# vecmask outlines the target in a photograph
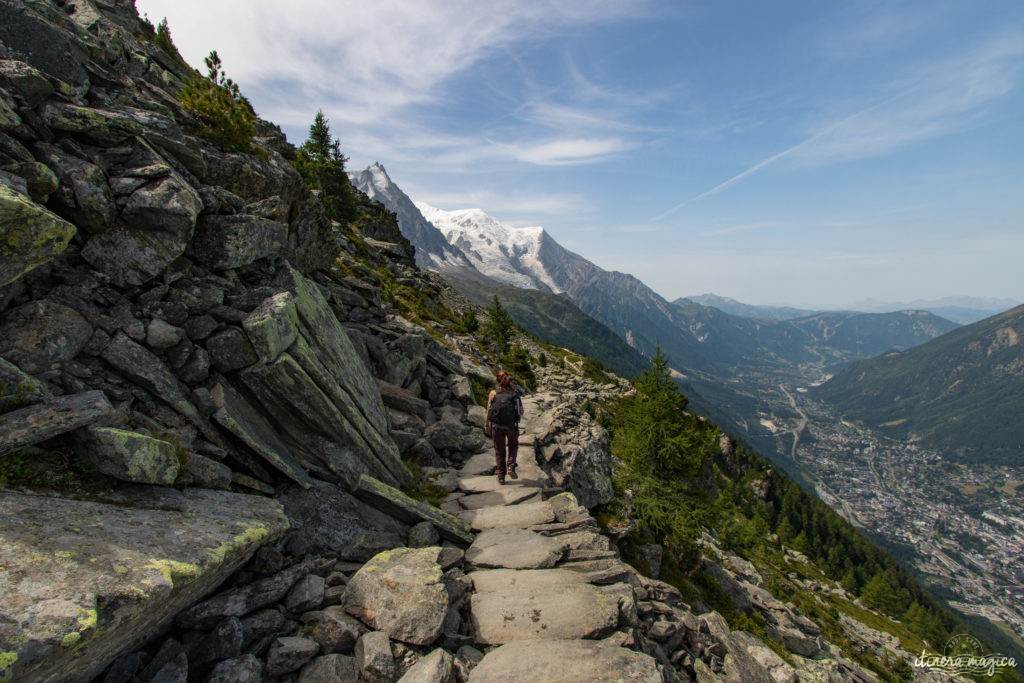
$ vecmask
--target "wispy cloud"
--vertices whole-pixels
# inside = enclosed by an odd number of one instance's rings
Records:
[[[634,145],[621,138],[607,138],[603,139],[563,139],[523,145],[509,145],[494,143],[499,147],[506,149],[517,159],[539,165],[551,166],[587,163],[604,158],[617,153],[632,149]]]
[[[332,130],[352,145],[401,125],[412,108],[445,102],[445,86],[457,76],[496,54],[511,53],[519,46],[543,41],[577,28],[619,20],[649,12],[650,1],[623,3],[613,0],[491,0],[485,4],[472,0],[378,0],[373,3],[331,0],[292,0],[286,12],[273,0],[221,0],[212,3],[195,0],[138,0],[139,8],[154,18],[167,16],[179,48],[190,63],[199,64],[210,49],[217,48],[229,73],[257,105],[260,114],[285,126],[301,129],[321,107],[332,121]],[[505,145],[518,151],[511,158],[542,164],[572,164],[600,158],[625,146],[620,140],[550,139],[582,136],[557,135],[529,144]],[[445,148],[456,160],[469,156],[468,146],[452,136],[453,145]],[[483,158],[503,155],[493,149],[476,153]],[[430,138],[438,139],[437,130],[423,130]],[[288,98],[280,97],[281,85],[287,84]]]
[[[733,225],[715,229],[702,233],[705,236],[720,236],[777,227],[782,224],[777,221],[766,221],[759,222]]]
[[[957,58],[932,62],[910,70],[901,78],[886,85],[887,94],[877,101],[839,118],[819,122],[811,127],[811,134],[796,144],[764,159],[713,187],[677,204],[652,218],[652,222],[661,221],[688,204],[718,193],[786,158],[805,165],[824,165],[886,155],[912,144],[945,135],[974,126],[990,104],[1008,93],[1017,85],[1024,55],[1024,34],[1015,34],[991,40],[969,54]]]

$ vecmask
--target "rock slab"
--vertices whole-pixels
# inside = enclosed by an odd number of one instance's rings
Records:
[[[218,585],[263,544],[282,535],[289,525],[279,505],[267,498],[216,491],[192,489],[182,492],[160,489],[143,491],[127,506],[9,492],[0,492],[0,592],[0,652],[7,654],[6,674],[13,679],[90,680],[119,655],[137,648],[143,640],[166,625],[176,613]]]
[[[588,683],[609,679],[610,672],[614,672],[614,680],[659,683],[663,680],[655,659],[647,655],[597,641],[569,640],[533,640],[508,643],[488,653],[469,676],[470,683],[484,683],[492,681],[558,681],[562,683]]]

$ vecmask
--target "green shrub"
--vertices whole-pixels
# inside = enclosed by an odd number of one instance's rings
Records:
[[[582,364],[582,370],[584,378],[597,384],[604,384],[609,383],[610,379],[606,369],[601,361],[597,359],[584,356]]]
[[[466,311],[461,318],[461,326],[465,332],[471,334],[479,330],[480,324],[474,308],[470,307]]]
[[[226,151],[243,152],[252,152],[252,142],[255,131],[256,119],[255,113],[247,99],[241,94],[237,84],[223,74],[220,59],[215,50],[204,59],[209,74],[204,78],[197,74],[189,78],[179,95],[184,109],[195,118],[195,132]]]

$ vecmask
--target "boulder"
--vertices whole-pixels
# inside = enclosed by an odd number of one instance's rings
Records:
[[[176,446],[170,442],[127,430],[103,427],[92,427],[86,431],[79,440],[78,455],[91,464],[101,473],[123,481],[147,484],[170,485],[175,483],[181,466]]]
[[[656,579],[659,577],[663,554],[663,547],[659,544],[648,544],[639,546],[638,552],[643,562],[646,562],[648,571],[645,573],[651,578]]]
[[[324,479],[339,478],[347,484],[354,484],[359,476],[367,473],[394,485],[404,485],[411,482],[411,475],[397,456],[397,447],[389,441],[391,449],[375,450],[363,437],[366,432],[353,424],[317,381],[305,369],[316,359],[304,355],[302,364],[291,353],[284,353],[275,361],[268,364],[257,364],[246,369],[241,376],[247,387],[259,400],[263,409],[296,446],[296,454],[307,468],[316,472]],[[386,437],[376,432],[376,441],[383,443]],[[355,414],[356,421],[361,421],[361,415]]]
[[[159,318],[153,318],[147,327],[146,334],[146,343],[151,348],[159,350],[171,348],[181,342],[185,337],[185,331],[181,328],[173,325]]]
[[[213,416],[215,421],[239,439],[268,464],[304,488],[309,488],[312,483],[308,475],[286,445],[281,441],[273,427],[267,422],[265,418],[232,389],[224,383],[218,383],[210,393],[217,409]]]
[[[314,574],[310,574],[298,581],[289,592],[284,601],[285,609],[294,614],[299,614],[319,608],[323,600],[325,587],[325,583],[323,578]]]
[[[310,560],[283,570],[274,575],[258,581],[228,590],[193,606],[178,615],[176,619],[177,624],[183,628],[206,629],[217,623],[221,619],[228,616],[244,616],[260,608],[277,602],[284,598],[297,581],[310,573],[312,566]]]
[[[325,607],[308,637],[318,642],[323,653],[351,653],[358,639],[367,629],[357,620],[346,612],[344,607],[337,605]]]
[[[287,520],[274,500],[261,497],[194,489],[179,492],[166,488],[138,487],[118,505],[0,491],[0,515],[5,520],[0,530],[0,650],[14,655],[8,674],[14,679],[67,680],[92,679],[120,654],[138,649],[142,642],[168,626],[173,616],[221,583],[248,559],[262,543],[274,540],[287,529]],[[212,627],[229,615],[217,611],[208,625]]]
[[[384,405],[399,412],[409,414],[425,420],[430,406],[429,402],[396,385],[391,384],[379,379],[377,382]]]
[[[327,654],[315,658],[303,667],[296,683],[358,683],[358,674],[354,657],[338,654]]]
[[[0,79],[23,99],[29,107],[34,108],[54,92],[54,88],[45,74],[23,61],[12,59],[1,59],[0,64]]]
[[[186,242],[162,232],[145,232],[131,231],[123,227],[117,227],[109,231],[92,236],[82,251],[82,255],[93,267],[107,275],[114,284],[121,287],[143,285],[153,279],[182,254]]]
[[[611,479],[611,463],[610,438],[606,430],[598,425],[587,415],[570,403],[553,408],[549,422],[535,438],[535,448],[540,466],[556,485],[573,493],[581,505],[588,508],[614,500],[614,492]]]
[[[51,194],[59,188],[59,180],[54,172],[45,164],[38,162],[23,162],[5,167],[6,170],[24,179],[29,196],[36,202],[44,205]]]
[[[52,394],[46,384],[26,373],[12,363],[0,357],[0,414],[21,407],[53,398]]]
[[[440,535],[434,526],[430,522],[424,521],[416,524],[410,529],[407,544],[409,547],[416,548],[437,547],[440,543]]]
[[[259,358],[264,362],[272,362],[294,343],[299,333],[298,326],[298,316],[295,306],[293,293],[282,292],[264,300],[242,323],[243,327]]]
[[[113,409],[103,392],[97,390],[55,398],[12,411],[0,415],[0,457],[29,446],[94,423],[110,414]]]
[[[229,489],[232,483],[232,470],[226,465],[197,453],[188,453],[180,469],[175,485],[219,489]]]
[[[92,336],[93,328],[83,316],[73,309],[52,299],[43,299],[24,304],[6,313],[0,323],[0,355],[17,366],[26,373],[34,375],[46,372],[77,356]]]
[[[195,228],[197,219],[202,208],[202,202],[198,193],[177,174],[173,173],[166,177],[157,179],[136,189],[128,198],[127,202],[121,212],[121,222],[131,230],[151,232],[161,232],[181,240],[183,251]]]
[[[718,582],[722,589],[738,609],[749,614],[753,609],[747,592],[739,581],[727,570],[715,562],[705,559],[702,564],[706,573]]]
[[[369,683],[392,683],[397,677],[398,670],[387,634],[379,631],[374,631],[364,634],[358,641],[355,648],[355,665],[361,681]]]
[[[100,167],[95,164],[70,154],[58,147],[44,143],[38,143],[35,148],[37,160],[56,172],[61,189],[51,197],[59,213],[69,218],[88,233],[94,235],[108,231],[114,226],[117,210],[106,175]]]
[[[452,654],[438,647],[415,664],[399,679],[399,683],[455,683],[454,658]]]
[[[342,604],[347,611],[375,630],[386,632],[391,638],[414,645],[430,645],[440,636],[443,623],[448,611],[448,594],[444,584],[441,570],[437,562],[438,548],[413,549],[399,548],[378,554],[350,578]]]
[[[281,676],[300,669],[318,653],[319,647],[317,643],[307,638],[292,636],[278,637],[272,642],[266,658],[266,673],[271,676]]]
[[[443,420],[434,423],[427,428],[424,435],[434,449],[440,452],[476,452],[487,444],[487,438],[480,429],[465,424]]]
[[[61,102],[48,102],[42,106],[39,112],[46,125],[55,130],[83,134],[98,142],[110,144],[119,142],[130,136],[136,136],[142,133],[142,126],[132,118],[118,112]]]
[[[253,215],[240,214],[236,215],[204,215],[198,220],[194,238],[189,246],[189,254],[203,264],[215,270],[225,270],[248,265],[260,259],[275,255],[283,248],[287,234],[287,224]]]
[[[251,343],[241,330],[234,327],[230,327],[225,330],[209,338],[206,343],[206,347],[215,368],[223,373],[248,367],[258,362],[259,358]]]
[[[64,251],[71,239],[77,231],[77,227],[0,182],[0,287],[11,283],[38,266],[48,262]]]
[[[218,662],[206,679],[205,683],[262,683],[263,662],[250,653],[236,658],[228,659]]]

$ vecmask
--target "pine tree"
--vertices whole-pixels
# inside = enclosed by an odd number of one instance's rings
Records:
[[[354,191],[345,171],[345,163],[349,160],[340,152],[340,142],[332,137],[327,119],[321,109],[316,115],[310,127],[308,140],[299,148],[294,166],[302,176],[308,187],[320,191],[326,215],[331,219],[343,223],[350,221],[358,214]]]
[[[508,351],[510,344],[510,337],[514,326],[514,322],[508,312],[501,303],[496,294],[491,303],[485,310],[489,319],[483,324],[483,330],[486,337],[497,344],[502,355]]]
[[[705,458],[710,454],[715,435],[703,428],[698,421],[685,413],[687,399],[679,391],[671,376],[667,359],[659,348],[651,359],[651,367],[634,380],[636,394],[623,400],[619,410],[619,424],[616,425],[613,449],[637,471],[658,472],[669,475],[692,476],[696,474]]]

